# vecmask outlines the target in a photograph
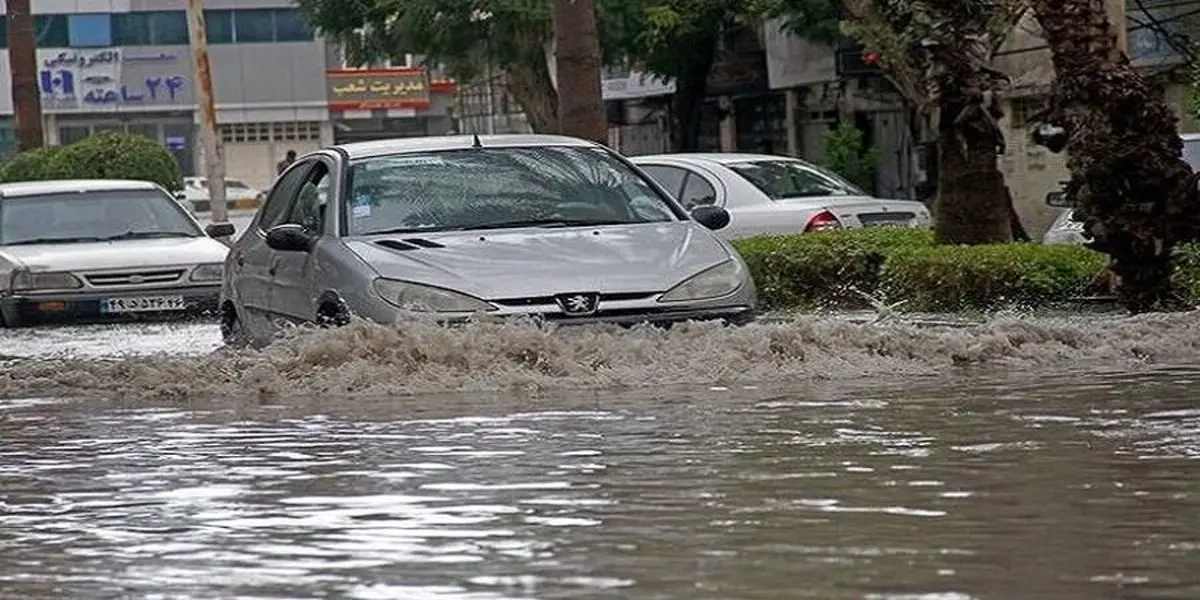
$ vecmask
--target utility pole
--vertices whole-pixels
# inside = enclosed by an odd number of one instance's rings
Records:
[[[206,35],[203,0],[188,0],[187,9],[190,46],[194,62],[198,105],[201,124],[201,134],[212,222],[217,223],[228,222],[222,141],[217,128],[215,106]]]
[[[24,152],[44,146],[43,124],[41,106],[41,92],[38,81],[36,55],[36,41],[30,0],[8,0],[6,14],[9,64],[11,77],[11,93],[14,110],[15,123],[19,138],[19,149]]]
[[[1125,0],[1108,0],[1108,20],[1115,33],[1117,49],[1124,54],[1128,55],[1128,21]]]

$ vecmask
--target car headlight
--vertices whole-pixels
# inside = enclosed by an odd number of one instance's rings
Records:
[[[219,263],[205,264],[199,265],[193,269],[189,279],[194,282],[211,282],[220,281],[223,277],[223,264]]]
[[[744,273],[742,263],[734,258],[705,270],[685,280],[662,295],[658,301],[665,302],[695,301],[722,297],[732,294],[743,285]]]
[[[390,279],[379,278],[374,281],[374,289],[384,300],[398,307],[418,312],[465,313],[495,311],[496,307],[482,300],[466,294],[446,289]]]
[[[60,272],[33,272],[26,270],[13,271],[10,287],[14,291],[40,291],[77,289],[82,287],[80,280],[70,273]]]

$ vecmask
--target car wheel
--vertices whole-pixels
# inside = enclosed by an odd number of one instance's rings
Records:
[[[226,303],[222,308],[221,312],[220,323],[222,339],[226,345],[236,347],[244,347],[248,345],[250,340],[243,322],[239,316],[236,308],[230,303]]]
[[[340,327],[349,324],[350,320],[348,312],[343,304],[327,302],[321,306],[317,313],[316,323],[321,327]]]

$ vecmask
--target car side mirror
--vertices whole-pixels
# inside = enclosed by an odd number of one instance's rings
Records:
[[[205,228],[206,235],[213,238],[225,238],[233,236],[236,232],[235,226],[231,223],[226,222],[224,223],[214,223],[208,224]]]
[[[283,224],[271,228],[266,234],[266,245],[275,250],[293,252],[309,252],[313,248],[316,238],[300,225],[294,224]]]
[[[1053,191],[1046,194],[1045,198],[1045,202],[1048,206],[1060,208],[1075,208],[1075,203],[1070,201],[1064,191]]]
[[[729,213],[724,209],[718,206],[712,205],[700,205],[691,210],[691,217],[702,225],[711,230],[719,230],[725,227],[729,224],[731,219]]]

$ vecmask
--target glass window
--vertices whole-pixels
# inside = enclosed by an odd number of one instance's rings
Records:
[[[121,46],[139,46],[151,44],[151,35],[149,13],[143,12],[132,12],[112,14],[112,36],[114,45]]]
[[[299,11],[294,9],[275,9],[274,14],[274,32],[275,42],[310,41],[314,39],[313,31]]]
[[[182,237],[199,237],[205,235],[175,200],[161,191],[153,190],[122,190],[79,193],[74,192],[26,197],[10,197],[0,200],[0,245],[25,244],[48,241],[72,242],[127,238]]]
[[[87,14],[72,14],[67,16],[69,39],[70,46],[75,48],[104,47],[112,46],[112,20],[111,15],[104,13],[89,13]]]
[[[809,197],[832,196],[863,195],[867,194],[839,176],[828,170],[795,160],[756,160],[727,164],[729,168],[750,182],[774,200]]]
[[[205,10],[206,37],[209,44],[224,44],[233,43],[234,39],[233,22],[233,11],[229,10]]]
[[[1183,160],[1195,171],[1200,171],[1200,139],[1193,139],[1183,141],[1182,154]]]
[[[672,221],[679,218],[663,197],[641,174],[613,156],[609,150],[586,147],[550,146],[542,147],[490,148],[393,155],[361,160],[351,166],[347,205],[349,235],[366,235],[382,232],[417,232],[542,226],[547,227],[591,226]]]
[[[310,232],[319,234],[324,232],[326,203],[330,180],[328,167],[318,160],[305,181],[301,186],[287,223],[300,225]]]
[[[700,205],[711,205],[716,203],[716,190],[703,177],[693,172],[688,174],[680,199],[681,203],[689,210]]]
[[[0,48],[7,48],[7,24],[5,15],[0,15]]]
[[[306,181],[311,162],[296,165],[276,180],[270,192],[261,213],[259,228],[263,230],[267,230],[283,222],[289,215],[293,200],[302,182]]]
[[[90,126],[63,126],[59,128],[59,141],[60,145],[67,145],[83,139],[90,135]]]
[[[272,42],[274,35],[274,10],[270,9],[236,10],[233,15],[234,27],[234,41],[239,43]]]
[[[148,13],[152,32],[150,41],[154,45],[189,45],[189,34],[186,13],[182,11],[157,11]]]
[[[673,197],[678,198],[687,172],[681,168],[657,165],[646,165],[639,167],[645,172],[653,178],[656,182],[667,190]]]
[[[36,41],[36,46],[40,48],[64,48],[69,46],[69,30],[66,15],[34,15],[34,22]]]
[[[126,129],[127,133],[138,135],[148,138],[158,143],[160,139],[158,125],[154,124],[127,124]]]

